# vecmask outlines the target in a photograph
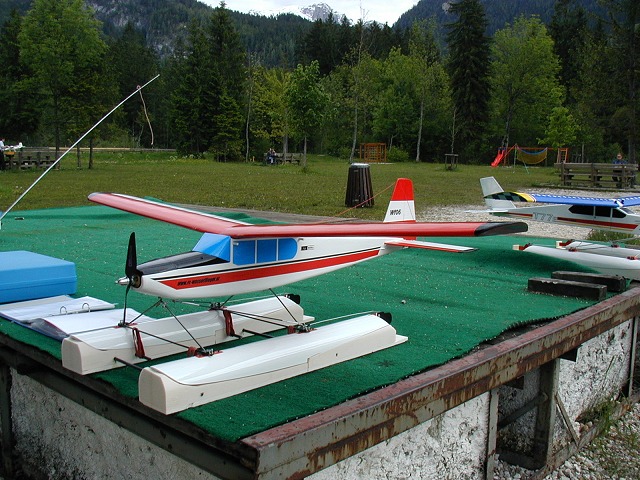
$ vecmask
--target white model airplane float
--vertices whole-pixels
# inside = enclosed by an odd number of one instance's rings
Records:
[[[313,328],[299,306],[287,298],[277,297],[259,305],[249,302],[230,310],[220,306],[181,319],[189,333],[180,330],[174,318],[140,322],[137,317],[122,322],[118,328],[73,335],[64,339],[62,348],[63,364],[78,373],[89,373],[177,352],[185,343],[196,352],[193,356],[142,369],[139,379],[139,397],[141,402],[163,413],[172,413],[393,346],[406,340],[380,315],[368,314],[322,327]],[[460,252],[474,250],[469,248],[415,240],[419,237],[481,236],[524,232],[528,229],[524,222],[452,222],[416,223],[412,182],[407,179],[398,179],[383,223],[333,223],[254,225],[176,206],[114,193],[93,193],[88,198],[94,202],[205,233],[192,251],[138,264],[134,233],[130,238],[125,273],[118,283],[145,294],[176,300],[231,296],[244,293],[267,290],[326,273],[408,247]],[[293,335],[284,335],[218,352],[200,347],[253,334],[263,334],[284,327]]]
[[[486,206],[493,215],[557,224],[567,225],[621,233],[631,236],[640,235],[640,215],[627,208],[640,205],[640,196],[629,196],[617,198],[607,198],[513,192],[505,192],[493,177],[487,177],[480,180]],[[620,275],[632,280],[640,280],[640,250],[622,247],[615,244],[609,245],[580,241],[569,240],[556,242],[556,247],[530,245],[515,245],[513,249],[571,261],[591,268],[605,274]],[[537,203],[542,205],[517,207],[514,202]]]

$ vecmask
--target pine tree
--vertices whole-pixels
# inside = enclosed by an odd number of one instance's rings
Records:
[[[172,99],[177,148],[183,153],[201,155],[208,151],[214,152],[219,158],[235,160],[241,158],[242,120],[242,106],[244,101],[245,81],[244,52],[237,33],[231,21],[228,11],[221,2],[221,6],[216,8],[207,25],[203,27],[196,23],[192,24],[187,48],[184,52],[178,51],[176,55],[174,71],[179,72],[179,79]]]
[[[199,155],[207,151],[212,144],[213,132],[211,128],[216,100],[214,96],[219,87],[216,76],[211,74],[211,69],[209,65],[208,43],[202,27],[195,22],[190,25],[189,37],[184,50],[177,51],[172,69],[178,81],[172,96],[174,134],[176,146],[181,153]]]
[[[3,67],[0,71],[0,105],[2,105],[2,113],[0,117],[0,130],[10,144],[20,141],[28,142],[28,136],[36,130],[39,116],[38,107],[38,97],[33,95],[32,80],[33,74],[19,61],[19,44],[18,37],[21,27],[21,18],[15,9],[11,14],[9,19],[0,30],[0,63]]]
[[[450,53],[449,66],[452,94],[456,121],[460,130],[460,139],[467,154],[478,148],[486,130],[488,119],[488,103],[490,92],[490,48],[489,39],[485,34],[487,23],[484,8],[479,0],[461,0],[450,5],[450,12],[458,16],[458,21],[450,24],[447,39]]]
[[[146,46],[143,34],[128,22],[119,38],[109,46],[109,64],[121,98],[135,89],[137,85],[143,85],[158,72],[158,59],[152,50]],[[136,139],[138,144],[142,143],[146,146],[153,146],[153,141],[146,117],[154,106],[151,102],[155,97],[152,93],[156,85],[152,85],[145,93],[146,99],[140,95],[132,98],[122,106],[123,114],[119,119],[121,127],[132,137]]]
[[[219,159],[230,160],[236,160],[241,158],[242,132],[242,107],[245,102],[246,80],[246,73],[245,64],[246,56],[238,35],[225,4],[221,3],[214,11],[208,32],[210,63],[212,69],[211,74],[218,81],[219,87],[210,93],[215,97],[210,106],[213,106],[211,119],[212,133],[211,140],[213,144],[209,149],[215,152]]]
[[[627,152],[630,162],[637,163],[638,159],[637,149],[638,135],[638,97],[640,93],[640,35],[639,31],[640,19],[640,5],[637,0],[603,0],[602,4],[607,8],[610,25],[612,29],[611,43],[613,55],[618,67],[610,81],[625,87],[621,103],[614,117],[618,117],[619,132],[626,137]]]
[[[561,71],[560,75],[561,83],[566,87],[569,102],[574,103],[573,88],[579,88],[578,82],[584,56],[584,52],[588,39],[587,18],[584,8],[577,4],[576,0],[558,0],[554,7],[554,14],[549,25],[549,32],[554,41],[554,50],[561,63]]]

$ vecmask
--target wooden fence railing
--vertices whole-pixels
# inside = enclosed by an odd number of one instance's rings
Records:
[[[36,168],[47,168],[55,162],[55,151],[47,149],[36,149],[24,148],[14,152],[10,151],[4,151],[5,167],[7,169],[20,169],[22,170]]]
[[[562,185],[567,186],[586,186],[596,188],[609,188],[626,189],[634,187],[636,183],[636,175],[638,171],[638,165],[634,164],[589,163],[556,163],[555,166],[559,173]]]

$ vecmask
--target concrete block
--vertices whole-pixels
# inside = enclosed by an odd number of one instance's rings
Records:
[[[556,271],[552,273],[551,278],[558,279],[605,285],[610,292],[622,292],[627,290],[627,280],[622,276],[590,273],[582,272],[560,271]]]
[[[606,299],[607,287],[603,285],[599,285],[583,282],[536,277],[528,280],[528,289],[530,292],[589,299],[599,301]]]

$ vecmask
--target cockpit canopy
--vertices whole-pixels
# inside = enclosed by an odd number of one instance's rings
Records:
[[[592,217],[619,218],[625,218],[630,211],[623,207],[619,207],[615,208],[602,206],[580,205],[573,205],[568,209],[571,213],[579,215],[584,215]]]

